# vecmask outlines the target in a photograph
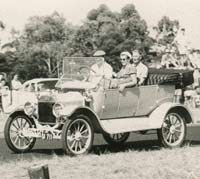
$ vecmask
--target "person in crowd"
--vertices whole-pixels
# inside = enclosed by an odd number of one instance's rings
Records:
[[[169,58],[170,60],[170,50],[168,49],[166,49],[165,52],[162,57],[161,62],[161,66],[164,68],[169,68],[170,64],[169,60],[170,62]]]
[[[15,74],[12,81],[11,82],[11,86],[12,90],[18,91],[22,86],[22,84],[19,80],[18,74]]]
[[[12,97],[11,102],[11,103],[15,104],[18,103],[20,97],[19,92],[21,91],[18,91],[22,88],[22,84],[19,80],[18,74],[15,74],[12,81],[11,82],[11,90],[12,88],[11,95],[12,93],[11,97],[12,95],[11,99]]]
[[[2,85],[2,81],[4,77],[4,76],[1,72],[0,75],[0,89]]]
[[[187,54],[188,52],[188,44],[187,39],[185,33],[185,29],[183,28],[181,28],[179,32],[178,32],[176,37],[175,37],[173,42],[171,43],[177,46],[178,47],[179,55],[180,60],[182,64],[181,66],[185,69],[190,68],[190,63],[189,63]]]
[[[195,68],[200,69],[200,56],[198,52],[198,50],[191,50],[188,56],[189,59],[191,64],[192,68],[197,69]]]
[[[142,63],[142,54],[140,50],[133,50],[132,53],[132,58],[134,67],[135,65],[136,71],[137,83],[138,85],[142,85],[147,77],[148,75],[148,70],[147,66]]]
[[[99,59],[99,61],[93,65],[92,65],[90,73],[90,77],[98,76],[102,76],[100,77],[104,76],[107,79],[111,79],[113,74],[113,70],[111,66],[106,62],[104,57],[106,53],[104,51],[100,50],[99,50],[95,52],[93,56],[96,57],[100,58]]]
[[[176,54],[175,48],[174,50],[173,48],[169,49],[167,48],[165,51],[165,53],[162,57],[161,62],[161,66],[168,69],[169,68],[179,68],[178,61]]]
[[[120,92],[123,92],[125,88],[135,86],[137,83],[136,70],[135,66],[133,66],[130,62],[131,58],[131,54],[127,51],[125,51],[120,54],[120,59],[122,66],[121,70],[115,75],[116,79],[117,80],[112,81],[111,87],[114,88],[114,87],[118,87]]]

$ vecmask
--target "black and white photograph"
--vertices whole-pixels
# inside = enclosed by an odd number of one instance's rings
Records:
[[[200,179],[200,32],[200,1],[194,0],[68,0],[0,0],[0,145],[0,179],[154,179]]]

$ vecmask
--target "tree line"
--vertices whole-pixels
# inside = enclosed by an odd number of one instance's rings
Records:
[[[91,56],[96,50],[100,49],[106,52],[106,61],[111,64],[115,71],[120,70],[119,53],[125,50],[139,49],[143,50],[146,62],[149,58],[148,56],[151,46],[155,43],[155,39],[149,36],[147,24],[144,19],[141,18],[138,12],[133,4],[128,4],[122,8],[120,12],[112,12],[106,5],[102,4],[98,8],[90,10],[80,27],[66,22],[66,20],[62,15],[57,12],[52,13],[51,15],[43,16],[36,16],[30,17],[24,27],[23,32],[19,34],[19,32],[15,30],[11,31],[13,39],[12,41],[2,46],[2,48],[11,48],[16,50],[8,50],[4,53],[0,53],[0,71],[11,75],[17,72],[24,81],[29,79],[41,77],[54,77],[58,76],[62,61],[65,56]],[[175,25],[179,25],[177,21],[172,21],[167,17],[163,17],[157,24],[158,33],[162,33],[163,27],[169,32]],[[174,38],[166,34],[159,43],[167,44]],[[3,23],[0,23],[1,28],[5,28]]]

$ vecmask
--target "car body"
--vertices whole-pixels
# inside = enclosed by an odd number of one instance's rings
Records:
[[[4,95],[2,97],[3,106],[3,110],[5,113],[9,113],[13,111],[15,108],[19,108],[21,105],[23,108],[24,103],[28,101],[37,102],[37,96],[45,93],[50,90],[56,89],[55,88],[55,84],[57,83],[58,79],[59,78],[34,78],[36,79],[29,80],[23,83],[23,84],[20,90],[16,91],[16,90],[9,91],[5,91]]]
[[[139,132],[143,133],[149,130],[157,130],[159,142],[163,145],[171,148],[183,145],[186,133],[186,123],[192,123],[193,121],[190,111],[183,103],[174,103],[175,95],[175,88],[182,88],[192,82],[187,81],[192,78],[192,72],[182,71],[172,71],[172,72],[160,70],[149,70],[149,75],[144,85],[127,88],[122,92],[117,89],[110,89],[111,79],[107,79],[103,76],[96,75],[91,73],[92,66],[97,63],[104,63],[99,61],[103,58],[79,57],[66,57],[63,63],[63,75],[56,85],[55,89],[37,97],[38,102],[36,106],[32,102],[27,100],[23,109],[16,109],[11,113],[5,126],[5,137],[8,147],[15,152],[20,152],[29,151],[34,145],[36,138],[49,139],[58,139],[62,140],[64,151],[72,155],[77,155],[85,153],[91,149],[93,141],[94,133],[101,133],[106,141],[110,144],[119,145],[126,141],[130,132]],[[14,134],[11,135],[11,130],[15,130]]]

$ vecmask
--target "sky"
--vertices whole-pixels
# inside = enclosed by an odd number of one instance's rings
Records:
[[[0,0],[0,18],[6,25],[8,30],[13,27],[18,30],[22,30],[27,21],[30,16],[39,15],[49,15],[55,11],[59,12],[61,14],[65,17],[67,22],[70,22],[74,24],[79,24],[83,21],[87,14],[91,9],[97,8],[101,4],[106,4],[112,11],[116,11],[120,12],[121,8],[130,3],[134,4],[140,15],[147,23],[149,27],[155,26],[158,22],[164,15],[168,16],[172,19],[176,19],[180,21],[181,26],[186,29],[186,34],[188,39],[194,47],[200,48],[200,8],[200,0]],[[0,31],[0,38],[6,39],[7,37],[6,32]]]

